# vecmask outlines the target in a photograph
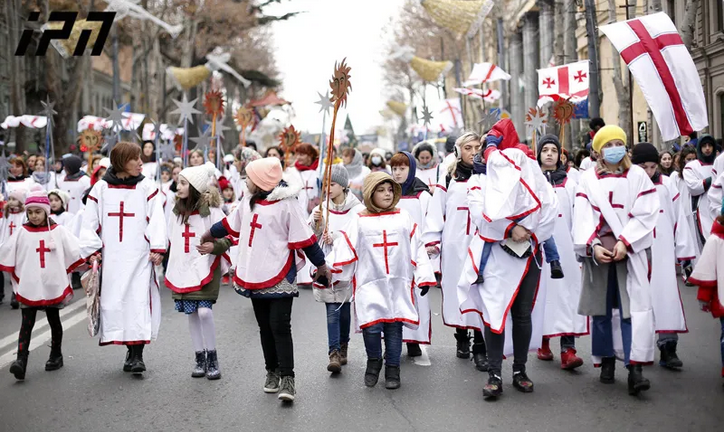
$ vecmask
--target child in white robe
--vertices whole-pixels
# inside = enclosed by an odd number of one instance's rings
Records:
[[[54,189],[48,192],[48,197],[51,207],[51,216],[54,222],[67,227],[71,225],[74,215],[67,210],[67,207],[70,197],[68,193],[59,189]]]
[[[707,193],[713,181],[716,179],[713,164],[716,158],[716,154],[715,150],[716,146],[714,138],[709,135],[702,135],[697,142],[697,159],[686,164],[683,173],[683,178],[688,188],[692,198],[692,203],[696,203],[696,220],[700,250],[709,234],[713,223],[713,216],[710,210],[709,199]]]
[[[70,212],[76,214],[82,206],[81,201],[82,194],[91,186],[91,181],[84,171],[81,170],[82,160],[77,156],[72,155],[64,159],[64,164],[66,175],[62,180],[58,179],[57,184],[57,188],[65,191],[70,195],[70,199],[66,209]]]
[[[14,288],[18,300],[22,305],[22,319],[18,342],[17,360],[10,366],[10,371],[17,380],[24,380],[26,372],[31,336],[38,310],[45,310],[51,331],[51,349],[49,358],[45,366],[45,371],[53,371],[63,367],[63,359],[61,350],[63,330],[58,311],[73,298],[73,291],[68,282],[68,274],[82,263],[77,239],[64,227],[55,223],[49,218],[50,204],[45,192],[41,189],[31,192],[25,202],[25,207],[29,222],[18,229],[17,233],[0,248],[0,269],[12,274],[14,278]]]
[[[381,342],[384,331],[385,352],[385,388],[390,389],[400,388],[400,363],[403,325],[413,329],[418,327],[420,320],[413,291],[416,287],[422,290],[420,295],[424,296],[430,287],[435,285],[435,278],[417,225],[406,211],[395,208],[401,196],[401,187],[385,172],[374,172],[365,179],[363,193],[366,210],[358,214],[344,229],[342,237],[335,240],[334,251],[327,260],[333,267],[333,282],[340,281],[353,282],[355,286],[355,310],[356,324],[362,331],[368,359],[364,380],[366,387],[376,386],[383,363],[383,355]]]
[[[688,332],[681,296],[677,282],[675,265],[678,261],[684,267],[694,259],[697,249],[696,244],[692,239],[686,219],[679,207],[679,194],[670,178],[658,172],[658,151],[651,143],[639,143],[633,148],[632,161],[646,171],[656,188],[661,206],[657,226],[654,230],[651,265],[651,284],[656,288],[653,295],[653,304],[658,336],[657,345],[660,351],[660,365],[670,369],[682,368],[683,363],[678,357],[677,352],[678,334]]]
[[[189,328],[195,353],[196,365],[190,376],[197,378],[206,376],[210,381],[221,378],[217,352],[215,328],[212,307],[218,298],[222,275],[228,271],[230,261],[226,254],[232,242],[226,238],[217,239],[212,242],[201,242],[200,236],[214,224],[226,217],[221,209],[221,198],[217,189],[209,184],[215,173],[215,166],[208,162],[202,166],[185,168],[179,175],[175,204],[173,211],[174,215],[169,222],[167,231],[169,238],[169,259],[165,279],[166,286],[172,290],[177,311],[185,313],[189,319]]]
[[[25,222],[27,218],[24,205],[25,197],[28,191],[23,188],[17,188],[9,193],[8,199],[4,206],[2,222],[0,222],[0,245],[4,244],[9,241],[18,231]],[[11,292],[11,307],[16,310],[19,306],[14,292]],[[0,301],[4,296],[4,278],[5,272],[0,273],[0,288],[3,292],[3,295],[0,295]]]
[[[351,282],[342,281],[329,286],[325,286],[319,283],[314,284],[314,296],[316,301],[325,303],[327,320],[328,349],[329,363],[326,370],[333,373],[341,373],[342,366],[347,364],[348,346],[350,339],[350,331],[351,323],[350,306],[353,296],[353,286]],[[340,164],[332,165],[331,171],[329,220],[327,224],[327,233],[324,232],[327,204],[326,199],[322,199],[322,210],[315,208],[307,221],[318,239],[322,250],[326,253],[331,252],[333,241],[343,236],[340,231],[365,207],[348,188],[349,184],[349,178],[346,168]]]

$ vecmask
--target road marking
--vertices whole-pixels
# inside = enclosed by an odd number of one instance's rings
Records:
[[[78,309],[86,306],[85,296],[82,298],[60,310],[60,316],[61,318],[74,312]],[[0,351],[7,349],[11,345],[16,344],[18,339],[18,335],[17,331],[12,334],[1,339],[0,340]],[[49,325],[46,317],[36,321],[34,331],[43,329]],[[83,314],[84,318],[87,315]],[[63,323],[65,328],[66,323]]]

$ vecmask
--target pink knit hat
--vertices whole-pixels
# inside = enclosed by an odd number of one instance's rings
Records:
[[[25,205],[26,209],[33,207],[40,208],[46,212],[46,214],[50,214],[51,209],[49,200],[47,194],[42,190],[34,190],[29,193],[25,201]]]
[[[267,157],[250,162],[246,167],[246,174],[256,186],[267,192],[273,190],[279,183],[282,179],[282,167],[279,159],[272,157]]]

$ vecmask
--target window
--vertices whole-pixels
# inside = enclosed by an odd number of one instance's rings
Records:
[[[724,92],[718,92],[717,96],[719,108],[718,131],[720,137],[724,131]]]
[[[676,0],[667,0],[666,5],[666,13],[668,14],[672,21],[675,25],[677,24],[676,15]]]
[[[717,30],[720,31],[724,31],[724,0],[714,0],[716,7],[715,5],[715,10],[717,22]]]

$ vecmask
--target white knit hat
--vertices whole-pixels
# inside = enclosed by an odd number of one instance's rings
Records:
[[[58,189],[54,189],[49,191],[48,190],[47,196],[48,194],[48,198],[52,193],[56,195],[61,199],[63,207],[67,209],[68,204],[70,200],[70,195],[65,191]]]
[[[200,193],[206,192],[209,188],[213,178],[214,180],[216,169],[214,163],[208,162],[203,165],[194,167],[188,167],[182,170],[179,175],[183,177]]]

